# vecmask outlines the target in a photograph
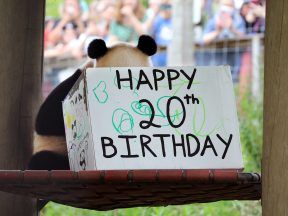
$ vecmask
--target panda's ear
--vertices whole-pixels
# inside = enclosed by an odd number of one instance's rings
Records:
[[[98,59],[105,55],[108,50],[108,49],[104,40],[100,39],[96,39],[94,40],[89,44],[87,52],[88,56],[92,59]]]
[[[151,37],[147,35],[141,35],[139,38],[137,48],[147,55],[150,56],[154,55],[155,54],[157,50],[157,46],[155,40]]]

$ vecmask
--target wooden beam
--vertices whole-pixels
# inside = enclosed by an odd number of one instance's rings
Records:
[[[287,203],[288,197],[288,115],[288,59],[288,1],[284,0],[267,0],[267,7],[266,28],[265,43],[265,70],[264,93],[264,140],[262,165],[263,185],[262,199],[263,211],[263,216],[280,215],[288,215],[288,207]]]
[[[43,40],[43,32],[44,16],[45,0],[1,0],[0,5],[0,101],[0,169],[24,169],[31,154],[32,138],[32,131],[34,119],[40,100],[41,92]],[[35,202],[30,199],[23,197],[0,193],[0,209],[1,215],[7,215],[11,216],[18,215],[33,215],[35,212]]]

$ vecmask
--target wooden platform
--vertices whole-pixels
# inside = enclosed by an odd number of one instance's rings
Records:
[[[75,207],[98,210],[110,210],[118,208],[125,208],[143,206],[162,206],[195,203],[212,202],[222,200],[257,200],[261,198],[261,178],[259,174],[255,173],[245,173],[234,170],[147,170],[121,171],[82,171],[78,172],[68,171],[2,171],[0,173],[0,190],[6,192],[39,198]]]

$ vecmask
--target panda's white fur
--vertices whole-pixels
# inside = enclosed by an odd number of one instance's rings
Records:
[[[36,154],[37,152],[46,151],[52,151],[59,154],[63,155],[67,155],[67,151],[66,142],[65,136],[50,136],[38,135],[35,131],[34,138],[34,143],[33,154]]]
[[[136,47],[126,43],[119,43],[107,48],[106,53],[96,58],[93,60],[88,60],[80,69],[82,72],[88,68],[93,67],[136,67],[141,66],[146,67],[152,66],[151,61],[149,55],[153,55],[156,51],[156,45],[153,39],[154,44],[153,45],[155,50],[151,54],[147,54],[144,50],[141,51],[139,47],[139,42]],[[67,156],[67,148],[65,138],[65,136],[44,135],[40,135],[35,132],[34,139],[34,146],[33,155],[40,152],[44,151],[48,151]],[[31,167],[34,169],[35,165]],[[146,45],[149,46],[149,44]]]
[[[128,67],[147,66],[151,66],[151,62],[149,57],[137,48],[132,46],[128,44],[119,44],[108,49],[108,52],[96,62],[96,67]]]

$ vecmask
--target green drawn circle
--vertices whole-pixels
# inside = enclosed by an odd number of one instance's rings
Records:
[[[124,109],[122,108],[117,108],[117,109],[113,111],[112,118],[112,124],[114,128],[116,131],[117,132],[121,134],[126,133],[131,131],[132,133],[134,126],[134,119],[130,113]],[[117,117],[120,116],[120,118]]]

